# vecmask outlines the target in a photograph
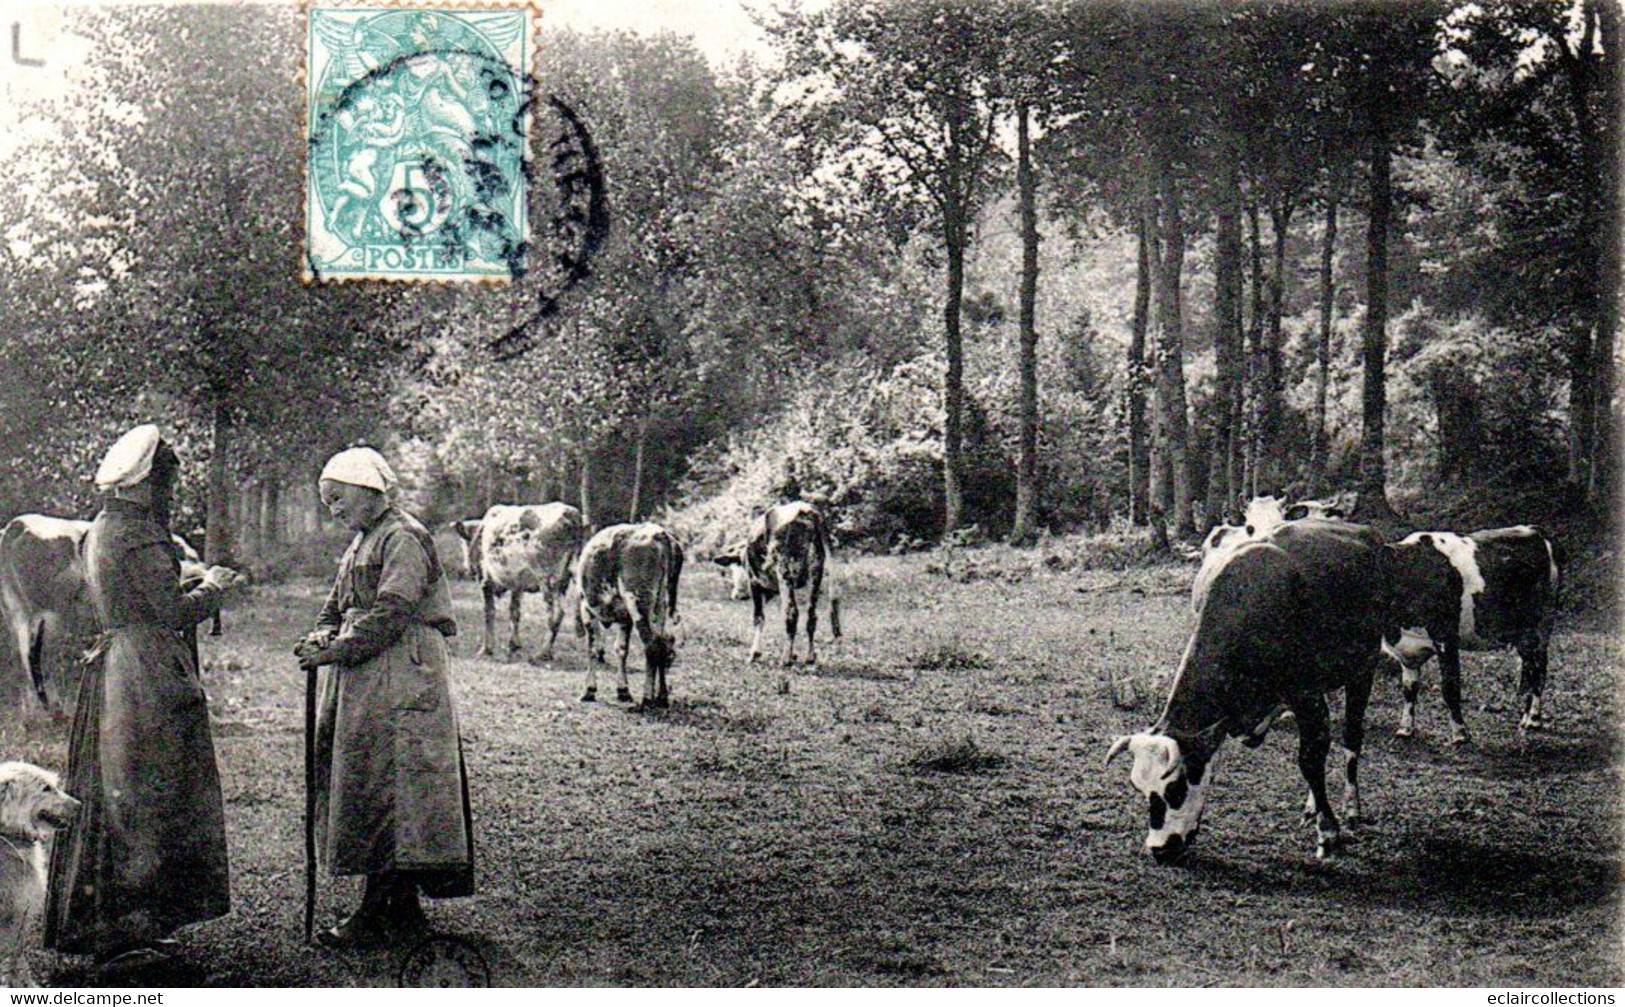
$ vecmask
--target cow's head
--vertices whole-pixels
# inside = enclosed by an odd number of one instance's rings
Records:
[[[1177,739],[1161,733],[1142,732],[1116,738],[1105,759],[1108,764],[1125,749],[1132,755],[1131,783],[1147,798],[1149,827],[1145,845],[1157,863],[1173,863],[1182,858],[1199,831],[1211,754],[1199,758],[1196,751],[1184,752]],[[1190,747],[1198,750],[1207,747],[1199,743]]]
[[[1335,501],[1311,500],[1300,500],[1286,507],[1284,514],[1285,520],[1300,520],[1308,518],[1325,519],[1347,519],[1347,511]]]
[[[730,597],[734,600],[746,600],[750,598],[750,576],[746,554],[746,546],[741,544],[718,554],[713,560],[723,578],[729,585]]]

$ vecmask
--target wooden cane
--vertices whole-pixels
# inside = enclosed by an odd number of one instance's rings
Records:
[[[306,788],[305,811],[305,848],[306,870],[304,933],[306,943],[310,943],[313,933],[317,888],[316,840],[315,835],[316,776],[315,742],[317,685],[318,674],[314,669],[306,674],[305,705],[305,780]]]

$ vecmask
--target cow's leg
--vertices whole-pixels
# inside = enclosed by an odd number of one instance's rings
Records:
[[[510,659],[521,651],[521,644],[520,629],[522,610],[522,600],[525,592],[516,588],[512,592],[509,605],[510,629],[510,639],[508,647],[508,655]]]
[[[1415,732],[1415,712],[1421,685],[1421,672],[1427,661],[1415,664],[1405,661],[1401,661],[1402,677],[1403,707],[1399,727],[1394,731],[1397,737],[1412,737]]]
[[[751,589],[751,598],[753,606],[753,635],[749,658],[751,664],[759,661],[762,655],[762,638],[764,623],[764,593],[752,582]]]
[[[1317,694],[1310,697],[1301,697],[1290,705],[1299,724],[1300,740],[1298,758],[1300,769],[1308,783],[1310,792],[1306,807],[1306,818],[1314,819],[1317,829],[1317,858],[1324,858],[1338,842],[1340,833],[1338,820],[1329,803],[1326,790],[1325,765],[1330,748],[1329,710],[1324,696]]]
[[[1464,719],[1462,708],[1460,656],[1459,640],[1442,641],[1439,646],[1440,680],[1441,693],[1451,720],[1451,745],[1465,745],[1471,741]]]
[[[672,640],[667,636],[666,643],[666,649],[662,659],[659,664],[658,675],[658,690],[657,694],[659,705],[663,707],[669,706],[669,694],[667,680],[667,673],[672,660]]]
[[[1346,777],[1343,809],[1345,822],[1356,823],[1363,819],[1358,786],[1358,772],[1365,728],[1364,722],[1373,683],[1373,671],[1369,670],[1346,686],[1343,731],[1343,746],[1345,755]]]
[[[594,645],[597,634],[597,620],[589,616],[582,621],[587,640],[588,659],[586,663],[586,688],[581,698],[582,702],[592,702],[596,700],[597,687],[597,669],[602,660],[594,660]]]
[[[484,632],[480,654],[489,657],[494,655],[495,645],[495,617],[496,595],[492,586],[488,583],[482,582],[482,592],[484,607]]]
[[[1515,645],[1520,664],[1519,679],[1519,696],[1523,709],[1520,730],[1538,730],[1542,728],[1542,699],[1548,671],[1549,645],[1550,634],[1546,628],[1540,627],[1529,631],[1521,636]]]
[[[566,607],[566,596],[561,592],[544,589],[549,635],[544,649],[538,656],[540,660],[552,660],[554,653],[554,646],[562,624]]]
[[[784,666],[793,665],[795,640],[799,619],[799,605],[795,588],[787,584],[781,584],[780,601],[786,635],[786,642],[782,662]]]
[[[617,701],[630,702],[631,698],[627,673],[627,667],[632,629],[630,622],[619,625],[620,637],[618,653],[619,683],[617,691]]]
[[[833,640],[839,643],[842,638],[842,632],[840,616],[840,605],[841,599],[837,596],[832,596],[830,600],[830,621]]]
[[[817,659],[815,636],[817,620],[817,612],[821,586],[821,578],[814,577],[809,585],[806,621],[806,634],[808,645],[806,663],[810,665],[816,665]]]

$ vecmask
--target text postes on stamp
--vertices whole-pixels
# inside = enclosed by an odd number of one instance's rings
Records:
[[[306,242],[303,273],[307,281],[355,279],[410,280],[494,280],[518,274],[527,245],[526,191],[532,88],[531,67],[535,10],[529,6],[324,6],[307,6],[307,89]]]

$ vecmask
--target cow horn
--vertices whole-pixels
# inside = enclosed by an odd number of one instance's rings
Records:
[[[1116,757],[1119,754],[1131,744],[1131,735],[1124,735],[1116,738],[1110,747],[1105,757],[1105,764],[1109,765]]]

